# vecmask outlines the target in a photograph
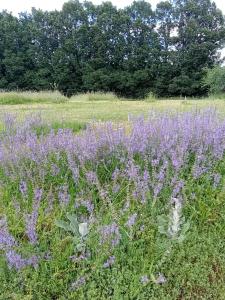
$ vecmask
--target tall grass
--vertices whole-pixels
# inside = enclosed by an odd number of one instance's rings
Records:
[[[89,93],[79,94],[71,97],[70,100],[73,101],[117,101],[122,99],[118,98],[114,93],[107,92],[109,93],[97,92],[93,92]]]
[[[63,103],[67,101],[68,99],[56,91],[54,92],[46,91],[48,92],[0,92],[0,105],[15,105],[22,104],[43,103],[55,103],[55,104],[59,103]]]
[[[137,101],[137,99],[130,99],[122,98],[117,96],[113,93],[94,92],[75,95],[70,98],[65,97],[57,91],[52,91],[34,92],[30,91],[24,92],[5,92],[1,91],[0,94],[0,105],[16,105],[41,103],[56,104],[64,103],[69,102],[69,103],[78,102],[107,102],[130,101]],[[144,99],[139,99],[139,102],[156,102],[164,99],[158,99],[153,93],[149,93],[149,95]],[[225,99],[225,94],[221,94],[217,95],[210,95],[208,99],[213,100]],[[185,101],[189,100],[193,101],[194,100],[208,100],[203,98],[199,99],[191,98],[184,99],[183,97],[179,98],[167,99],[170,100]]]

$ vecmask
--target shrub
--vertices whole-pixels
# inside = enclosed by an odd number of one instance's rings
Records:
[[[217,66],[212,69],[208,69],[207,74],[204,80],[203,84],[209,88],[209,92],[212,94],[217,95],[219,95],[225,92],[225,67]]]

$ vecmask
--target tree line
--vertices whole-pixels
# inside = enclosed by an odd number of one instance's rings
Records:
[[[0,12],[0,89],[9,90],[58,90],[68,96],[78,93],[95,91],[112,92],[120,96],[134,98],[144,98],[150,91],[159,97],[170,96],[200,96],[207,93],[207,86],[201,84],[207,68],[212,68],[220,63],[219,49],[223,47],[225,39],[225,29],[223,13],[209,0],[176,0],[160,2],[154,11],[148,1],[135,1],[129,6],[119,10],[109,1],[96,6],[91,2],[81,2],[74,0],[65,3],[61,11],[44,11],[33,8],[31,13],[20,13],[17,18],[7,11]]]

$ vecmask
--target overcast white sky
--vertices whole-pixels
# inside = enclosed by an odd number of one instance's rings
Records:
[[[57,10],[61,9],[62,6],[64,2],[67,2],[64,0],[0,0],[0,11],[4,9],[6,9],[16,14],[19,12],[26,11],[30,11],[31,7],[40,8],[44,10],[52,10],[57,9]],[[121,7],[126,6],[133,2],[132,0],[112,0],[112,3],[118,7]],[[223,11],[224,15],[225,13],[225,1],[223,0],[214,0],[219,8]],[[160,1],[158,0],[147,0],[154,6]],[[92,2],[96,4],[100,4],[103,0],[93,0]]]

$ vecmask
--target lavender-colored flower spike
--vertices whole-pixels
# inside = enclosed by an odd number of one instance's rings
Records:
[[[110,256],[107,260],[103,265],[104,268],[108,268],[112,266],[115,262],[115,256]]]
[[[81,201],[76,203],[75,206],[77,208],[81,206],[87,207],[86,208],[90,215],[91,214],[92,214],[94,210],[94,206],[92,202],[90,201],[92,200],[81,200]]]
[[[126,226],[130,227],[129,228],[133,227],[134,223],[135,224],[137,216],[137,213],[132,214],[130,217],[129,216],[127,223],[126,221]]]
[[[35,200],[36,202],[40,202],[41,201],[43,192],[42,189],[37,188],[36,190],[35,188]]]
[[[119,229],[118,225],[115,223],[113,223],[109,225],[102,226],[100,230],[101,236],[101,238],[100,243],[102,244],[108,242],[110,242],[113,248],[119,244],[121,236],[120,237]]]
[[[62,205],[60,206],[67,206],[69,204],[70,200],[70,195],[68,191],[68,187],[67,185],[63,185],[62,187],[61,185],[58,195],[60,204]]]
[[[28,191],[27,186],[27,185],[25,181],[21,181],[19,187],[21,194],[25,197],[27,194],[27,189]]]
[[[13,236],[9,233],[6,217],[0,219],[0,250],[6,250],[11,248],[17,245],[17,243]]]
[[[42,190],[40,189],[36,189],[34,195],[35,193],[35,197],[33,205],[32,211],[30,214],[26,214],[25,217],[25,221],[26,233],[28,237],[31,244],[33,245],[37,244],[37,236],[36,227],[38,219],[38,213],[42,196]]]
[[[6,252],[6,257],[9,268],[15,268],[18,270],[20,270],[28,266],[33,266],[31,267],[37,268],[39,259],[37,256],[33,256],[27,259],[22,258],[22,256],[14,251],[15,250],[10,250]]]
[[[150,280],[149,279],[147,275],[143,275],[142,277],[141,275],[140,282],[144,285],[146,284],[149,283]]]
[[[90,171],[86,173],[86,177],[89,184],[96,185],[98,182],[98,178],[96,173],[92,171]]]
[[[159,276],[156,278],[155,283],[158,284],[163,284],[167,282],[167,280],[163,274],[159,273]]]
[[[71,284],[71,290],[75,290],[79,289],[83,284],[84,286],[86,282],[86,278],[83,276],[79,278],[77,280]]]
[[[216,173],[217,174],[214,174],[213,178],[214,180],[213,185],[215,189],[219,184],[222,178],[222,176],[220,174]]]

